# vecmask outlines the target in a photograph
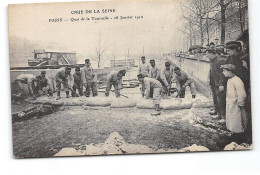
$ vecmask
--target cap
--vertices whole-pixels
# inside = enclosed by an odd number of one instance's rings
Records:
[[[46,71],[41,71],[41,74],[46,74]]]
[[[215,45],[215,43],[214,42],[210,42],[209,46],[210,45]]]
[[[85,59],[85,63],[87,62],[91,62],[90,61],[89,59]]]
[[[141,59],[145,59],[145,56],[142,56]]]
[[[155,60],[153,59],[151,59],[150,62],[155,62]]]
[[[119,73],[121,73],[124,77],[126,73],[126,70],[120,70]]]
[[[71,71],[71,67],[66,67],[65,70],[67,71]]]
[[[138,73],[137,78],[143,78],[145,76],[143,74],[139,74]]]
[[[76,71],[80,71],[80,67],[76,67],[75,70]]]
[[[228,70],[233,71],[236,69],[236,66],[232,64],[224,64],[226,65],[221,65],[220,68]]]
[[[232,49],[241,47],[241,43],[237,41],[230,41],[226,43],[226,48]]]
[[[170,66],[170,63],[169,62],[165,62],[165,66],[168,67]]]
[[[174,71],[180,70],[180,68],[178,67],[176,67],[175,66]]]

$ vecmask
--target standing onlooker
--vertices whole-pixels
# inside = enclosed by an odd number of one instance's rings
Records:
[[[226,59],[226,64],[234,64],[232,65],[236,66],[235,75],[239,77],[243,82],[245,86],[246,90],[247,93],[249,89],[249,85],[250,79],[249,71],[245,66],[244,68],[243,63],[241,59],[241,47],[242,47],[240,42],[235,41],[231,41],[226,43],[226,46],[228,57],[227,61]]]
[[[89,97],[90,95],[90,88],[92,91],[93,98],[94,97],[98,95],[97,91],[97,87],[95,79],[94,80],[95,74],[93,72],[93,68],[91,66],[90,60],[88,59],[85,60],[85,65],[82,70],[81,72],[82,78],[82,82],[86,89],[85,95],[87,96],[85,97]]]
[[[217,119],[221,120],[218,122],[224,122],[225,124],[226,98],[226,79],[222,72],[222,69],[219,67],[225,63],[225,60],[222,58],[220,56],[216,50],[214,49],[208,49],[206,53],[207,55],[207,57],[210,61],[209,83],[209,84],[211,88],[213,97],[214,105],[214,110],[210,112],[211,115],[215,115],[218,114],[219,116]]]
[[[73,89],[74,92],[72,92],[72,97],[75,97],[76,95],[76,90],[78,89],[80,97],[81,96],[83,96],[83,85],[82,80],[80,67],[76,67],[75,70],[75,71],[73,75],[74,80]]]
[[[235,75],[236,69],[235,65],[230,64],[226,64],[221,66],[222,67],[224,76],[228,78],[227,84],[226,105],[226,128],[232,132],[232,141],[234,141],[239,144],[246,142],[247,137],[246,132],[247,134],[248,124],[248,120],[245,108],[246,98],[247,97],[244,85],[240,78]]]

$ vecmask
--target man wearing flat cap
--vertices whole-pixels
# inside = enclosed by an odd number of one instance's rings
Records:
[[[108,98],[111,89],[113,84],[114,87],[114,90],[116,97],[120,97],[120,89],[122,89],[123,88],[122,83],[122,77],[125,76],[126,72],[125,70],[122,70],[118,71],[111,71],[108,75],[107,77],[106,88],[105,94]]]
[[[53,91],[52,87],[50,83],[50,81],[47,77],[46,79],[46,71],[41,71],[41,74],[37,76],[36,75],[36,79],[35,94],[38,95],[46,94],[49,95],[51,98],[53,95]]]
[[[227,81],[224,75],[223,74],[222,69],[219,67],[224,64],[225,64],[225,60],[222,58],[221,57],[219,52],[214,49],[207,49],[206,53],[207,57],[210,61],[209,83],[212,93],[214,105],[214,110],[213,110],[209,113],[212,115],[218,115],[218,118],[215,118],[221,120],[221,119],[225,119],[226,103],[226,85]]]
[[[82,82],[86,89],[85,95],[87,96],[85,97],[89,97],[90,95],[91,89],[92,91],[93,98],[94,97],[98,95],[97,90],[97,86],[95,78],[95,73],[94,75],[93,68],[91,66],[90,60],[88,59],[85,60],[85,65],[82,70],[81,72],[82,78]]]
[[[241,47],[242,47],[240,42],[236,41],[230,41],[226,43],[226,46],[228,57],[227,61],[226,59],[226,64],[233,64],[236,68],[235,72],[234,72],[236,76],[238,76],[243,82],[246,88],[246,90],[247,92],[249,88],[249,84],[250,76],[249,71],[245,66],[244,68],[243,63],[241,59]]]

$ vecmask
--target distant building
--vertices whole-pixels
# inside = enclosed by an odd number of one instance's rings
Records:
[[[131,67],[135,66],[135,60],[133,59],[127,58],[129,59],[117,60],[110,60],[111,66],[112,67],[122,67],[126,66]]]

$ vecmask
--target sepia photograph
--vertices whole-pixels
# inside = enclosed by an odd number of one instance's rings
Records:
[[[11,114],[13,154],[14,158],[29,158],[83,156],[176,153],[253,150],[252,131],[249,29],[248,0],[128,0],[121,1],[71,2],[23,4],[9,4],[8,9],[8,25],[11,97]]]

